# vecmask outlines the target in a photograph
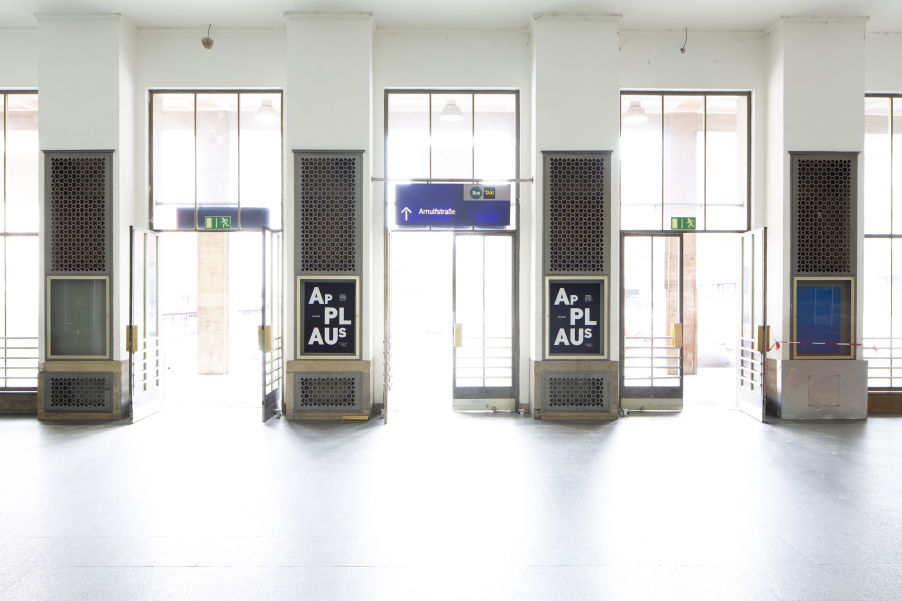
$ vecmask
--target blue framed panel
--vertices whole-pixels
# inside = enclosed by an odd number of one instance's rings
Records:
[[[793,281],[792,301],[793,305],[792,320],[792,340],[796,343],[791,345],[791,355],[793,359],[854,359],[855,353],[851,344],[855,342],[854,323],[854,277],[795,277]]]

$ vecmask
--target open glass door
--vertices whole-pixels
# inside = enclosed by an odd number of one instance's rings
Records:
[[[134,423],[158,411],[161,407],[164,394],[164,363],[159,334],[159,290],[158,281],[159,234],[131,226],[130,231],[131,252],[130,263],[130,309],[128,335],[129,367],[129,377],[131,396],[131,421]]]
[[[742,234],[740,258],[741,290],[739,296],[741,328],[738,350],[738,386],[737,401],[740,409],[760,421],[764,421],[765,409],[765,358],[768,341],[766,330],[766,227]]]
[[[629,410],[681,410],[683,406],[682,332],[682,235],[623,234],[621,248],[622,301],[621,306],[622,349],[623,365],[621,380],[621,408]]]
[[[516,407],[514,387],[516,364],[514,360],[514,320],[513,235],[509,233],[456,233],[454,237],[453,292],[454,331],[453,406],[454,411],[481,410],[514,411]]]
[[[282,234],[263,226],[263,247],[262,258],[263,262],[262,321],[259,334],[262,357],[262,419],[264,423],[274,416],[282,414],[283,348],[282,323]]]

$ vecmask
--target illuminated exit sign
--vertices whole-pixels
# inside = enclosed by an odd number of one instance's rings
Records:
[[[231,229],[231,216],[205,216],[205,230],[227,230]]]
[[[671,230],[696,230],[696,218],[680,217],[672,217],[671,220]]]

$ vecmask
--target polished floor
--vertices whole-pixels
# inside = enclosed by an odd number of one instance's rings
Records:
[[[380,420],[362,424],[259,423],[259,409],[208,400],[176,403],[137,424],[50,424],[19,417],[0,417],[0,600],[368,600],[810,600],[902,599],[902,417],[873,417],[864,423],[760,423],[711,399],[688,404],[683,414],[633,414],[614,423],[554,423],[505,414],[455,414],[423,397],[395,407],[386,426]]]

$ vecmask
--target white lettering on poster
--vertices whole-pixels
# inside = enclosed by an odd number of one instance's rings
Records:
[[[590,313],[591,309],[574,307],[579,299],[578,295],[568,295],[563,287],[558,291],[553,305],[563,304],[571,307],[569,313],[570,326],[596,326],[598,322],[591,319]],[[580,346],[592,338],[592,331],[590,327],[569,327],[569,337],[566,327],[560,327],[555,337],[553,346]]]
[[[318,287],[314,287],[309,299],[308,304],[319,304],[326,305],[324,313],[324,326],[329,326],[331,321],[337,319],[339,325],[349,325],[353,323],[351,319],[346,319],[344,314],[345,308],[341,307],[336,308],[328,306],[334,296],[330,294],[323,294]],[[338,341],[347,337],[347,328],[343,327],[323,327],[321,332],[319,327],[314,327],[308,341],[308,345],[327,345],[332,346],[338,343]],[[342,300],[346,300],[345,296]]]

